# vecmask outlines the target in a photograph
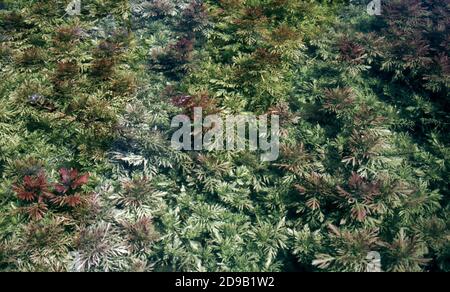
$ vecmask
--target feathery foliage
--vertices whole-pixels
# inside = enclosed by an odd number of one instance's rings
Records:
[[[67,0],[8,0],[0,12],[0,271],[366,271],[370,261],[368,253],[379,252],[383,271],[450,271],[449,140],[449,30],[450,4],[448,0],[394,0],[384,4],[382,16],[367,15],[365,1],[242,0],[82,0],[81,15],[70,16],[66,12]],[[276,162],[262,162],[257,151],[175,151],[170,145],[172,117],[182,113],[192,117],[194,107],[202,107],[205,112],[223,117],[229,114],[276,114],[280,116],[281,156]]]

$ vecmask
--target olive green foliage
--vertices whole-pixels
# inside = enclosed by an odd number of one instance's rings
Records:
[[[395,0],[384,6],[382,16],[368,16],[365,1],[236,0],[82,0],[81,16],[65,15],[68,0],[24,1],[6,1],[6,9],[0,11],[0,270],[7,271],[365,271],[370,263],[369,252],[380,252],[383,271],[448,271],[450,254],[449,169],[450,151],[448,133],[449,29],[450,5],[448,0]],[[260,162],[260,153],[247,151],[184,152],[171,149],[171,118],[180,113],[191,115],[193,107],[201,106],[206,112],[220,115],[248,113],[280,115],[281,156],[276,162]]]

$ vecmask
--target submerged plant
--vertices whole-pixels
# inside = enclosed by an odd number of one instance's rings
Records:
[[[88,183],[89,178],[89,174],[84,174],[80,175],[76,169],[69,169],[63,168],[59,170],[60,176],[60,182],[55,185],[55,195],[52,199],[52,202],[60,206],[67,206],[72,208],[80,205],[84,203],[83,192],[79,189]]]
[[[31,219],[41,219],[44,215],[48,209],[47,201],[53,197],[53,196],[47,179],[45,173],[42,171],[36,175],[32,176],[25,176],[22,183],[14,186],[13,188],[16,193],[19,200],[23,201],[26,205],[23,209],[28,215]]]

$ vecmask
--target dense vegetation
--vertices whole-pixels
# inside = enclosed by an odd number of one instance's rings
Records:
[[[82,0],[81,16],[66,15],[67,0],[7,0],[0,3],[0,271],[366,271],[370,251],[380,252],[383,271],[450,271],[450,136],[450,58],[450,0],[393,0],[383,4],[382,16],[367,15],[365,1],[236,0]],[[275,162],[262,162],[258,152],[245,151],[183,152],[170,148],[171,118],[199,106],[207,112],[222,115],[252,112],[257,114],[274,113],[281,117],[281,157]]]

